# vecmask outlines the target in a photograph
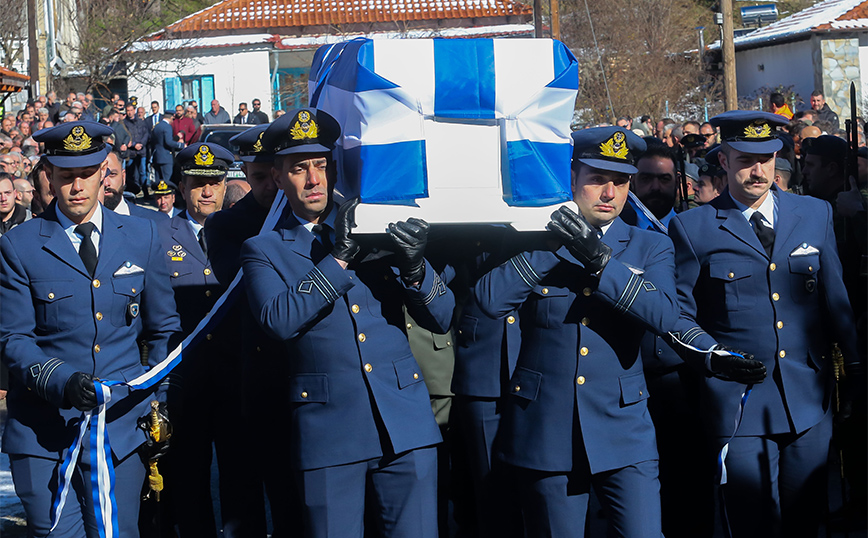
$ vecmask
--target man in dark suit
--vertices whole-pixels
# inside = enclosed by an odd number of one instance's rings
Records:
[[[718,159],[727,176],[728,188],[712,202],[674,217],[669,232],[675,247],[681,314],[674,335],[701,351],[720,346],[745,350],[739,360],[719,365],[719,352],[694,354],[692,358],[707,375],[702,388],[706,426],[718,449],[728,443],[725,485],[721,486],[732,537],[816,537],[824,513],[828,454],[832,423],[831,397],[832,377],[831,342],[837,342],[843,354],[845,370],[857,380],[864,371],[856,351],[854,325],[836,249],[831,207],[825,201],[783,193],[774,184],[775,152],[783,147],[775,128],[786,123],[783,117],[766,112],[730,111],[709,120],[720,129],[722,144]],[[737,433],[730,441],[745,386],[761,379],[766,370],[772,375],[763,384],[752,386]]]
[[[645,149],[645,141],[620,126],[575,131],[572,173],[573,198],[579,214],[564,206],[552,214],[550,249],[521,252],[482,277],[475,287],[481,309],[496,319],[518,308],[522,326],[521,349],[506,399],[495,453],[509,466],[513,493],[520,500],[527,536],[583,536],[591,486],[607,511],[612,536],[662,537],[657,455],[654,427],[647,409],[648,392],[639,355],[640,342],[647,329],[663,332],[677,319],[672,245],[665,235],[630,227],[618,218],[627,198],[636,154]]]
[[[136,114],[136,107],[132,104],[127,104],[125,116],[123,122],[131,136],[128,146],[128,160],[127,169],[135,192],[143,191],[146,197],[148,193],[146,161],[147,148],[151,133],[151,129],[144,119],[139,119]]]
[[[256,118],[256,124],[265,124],[269,123],[269,118],[267,114],[261,110],[261,100],[257,98],[252,101],[253,110],[250,113],[251,116]]]
[[[152,161],[155,173],[155,184],[162,182],[169,183],[171,179],[174,159],[173,152],[181,150],[185,147],[184,143],[173,140],[171,120],[172,116],[171,112],[164,112],[162,120],[153,129],[150,141],[153,153]]]
[[[159,221],[166,220],[167,214],[140,207],[131,202],[127,201],[123,195],[126,179],[126,171],[122,164],[122,160],[117,152],[111,151],[106,158],[106,165],[104,179],[104,203],[105,207],[119,214]]]
[[[25,509],[31,535],[77,537],[99,535],[95,518],[97,472],[92,466],[90,436],[86,434],[80,459],[72,460],[71,491],[52,531],[51,520],[62,458],[80,430],[76,419],[97,407],[98,380],[130,381],[144,374],[138,342],[146,342],[151,367],[168,355],[173,338],[180,329],[153,222],[127,218],[105,210],[98,200],[104,176],[107,147],[103,140],[112,134],[111,128],[93,122],[71,122],[41,132],[34,138],[45,145],[46,175],[56,199],[40,217],[24,223],[0,239],[2,258],[0,269],[0,341],[10,373],[8,401],[9,417],[4,434],[3,449],[9,456],[16,492]],[[146,470],[136,451],[148,438],[136,421],[149,412],[152,393],[115,386],[105,415],[106,430],[111,442],[118,536],[136,536],[141,489]]]
[[[453,296],[424,257],[428,224],[416,219],[390,225],[394,255],[363,251],[351,233],[354,202],[346,202],[339,210],[332,199],[337,167],[330,156],[341,129],[331,116],[315,109],[300,109],[286,114],[270,126],[265,136],[276,155],[274,178],[284,190],[293,213],[274,231],[246,240],[241,253],[251,310],[267,334],[284,342],[291,375],[287,382],[287,394],[292,406],[289,422],[292,444],[287,452],[301,489],[306,537],[363,536],[366,515],[384,537],[437,537],[435,444],[441,441],[421,372],[407,342],[403,304],[420,325],[440,334],[448,330],[454,305]]]

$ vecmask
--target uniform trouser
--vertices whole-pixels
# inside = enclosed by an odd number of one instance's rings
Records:
[[[350,464],[296,472],[303,503],[305,535],[312,538],[364,538],[365,510],[370,512],[369,521],[375,521],[379,528],[373,533],[384,538],[434,538],[438,537],[437,522],[437,477],[436,448],[429,447]]]
[[[499,398],[480,398],[456,395],[453,400],[453,416],[460,431],[474,488],[478,531],[481,537],[490,537],[521,536],[521,512],[514,496],[510,494],[504,471],[504,464],[493,459],[493,450],[501,417]]]
[[[526,537],[531,538],[582,538],[585,534],[590,488],[593,487],[608,516],[609,536],[632,538],[662,538],[661,525],[660,496],[657,460],[650,460],[614,470],[593,474],[586,471],[575,471],[567,473],[547,472],[515,467],[511,468],[525,523]]]
[[[164,181],[168,183],[171,179],[173,167],[173,163],[151,163],[154,169],[155,175],[155,186],[159,184],[160,181]]]
[[[668,538],[711,538],[714,533],[715,518],[714,513],[715,504],[714,495],[715,461],[712,445],[706,435],[698,432],[699,428],[693,426],[702,424],[699,402],[699,391],[701,384],[698,374],[685,365],[665,374],[646,372],[648,392],[654,396],[648,400],[648,409],[654,422],[659,456],[659,478],[661,486],[662,523],[664,535]]]
[[[832,413],[827,413],[821,422],[800,434],[784,434],[749,437],[736,437],[730,441],[726,459],[727,483],[722,488],[726,518],[734,537],[816,537],[825,512],[827,485],[827,465],[832,429]]]
[[[51,510],[58,483],[58,473],[62,463],[56,460],[30,456],[10,455],[10,464],[15,490],[25,510],[28,526],[28,537],[48,537],[51,526]],[[72,479],[71,488],[56,529],[50,534],[51,538],[95,538],[99,537],[94,513],[90,458],[86,441]],[[118,521],[116,536],[135,538],[139,536],[138,527],[139,501],[146,473],[144,465],[137,454],[133,453],[121,461],[113,460],[115,475],[115,493]]]

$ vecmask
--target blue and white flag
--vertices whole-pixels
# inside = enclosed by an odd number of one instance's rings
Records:
[[[431,135],[430,122],[497,126],[500,132],[501,180],[504,200],[511,206],[539,207],[571,200],[569,165],[571,156],[570,123],[578,89],[578,62],[566,46],[557,41],[542,39],[428,39],[374,40],[361,38],[339,44],[323,46],[316,52],[309,79],[310,105],[333,115],[344,129],[337,154],[342,180],[338,188],[349,197],[360,196],[363,202],[415,205],[417,199],[428,197],[428,174],[426,142]]]

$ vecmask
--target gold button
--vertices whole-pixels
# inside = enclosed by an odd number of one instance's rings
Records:
[[[206,334],[206,340],[212,340],[212,334],[208,333],[210,334]]]
[[[134,295],[136,292],[136,288],[131,288],[131,291]]]
[[[811,266],[808,267],[809,272],[812,272],[813,271],[813,267]]]
[[[365,334],[364,333],[360,333],[358,336],[358,340],[361,342],[365,342],[366,338]]]
[[[728,278],[734,278],[734,276],[735,276],[733,272],[729,272],[728,274]]]
[[[301,394],[302,399],[303,398],[307,398],[308,397],[308,393],[305,391],[304,390]]]
[[[583,295],[585,296],[589,296],[593,293],[592,292],[591,288],[587,287],[583,289]]]
[[[419,374],[418,373],[414,373],[413,376],[414,379],[418,379],[419,378]]]
[[[641,396],[643,395],[643,391],[640,390],[639,393],[640,397]]]
[[[179,273],[178,272],[174,272],[172,276],[174,277],[178,277],[179,275]]]
[[[548,288],[543,288],[542,290],[542,294],[544,294],[544,295],[549,293],[549,292]]]
[[[786,354],[785,350],[781,350],[779,353],[779,357],[781,358],[785,358]]]
[[[204,274],[205,276],[209,276],[211,274],[211,270],[209,268],[205,268],[204,270]]]
[[[769,267],[769,268],[771,271],[775,271],[776,269],[776,265],[775,263],[771,263]]]
[[[581,324],[584,326],[588,326],[590,322],[589,318],[585,317],[581,320]]]
[[[372,370],[372,365],[369,363],[368,363],[364,365],[364,367],[365,371],[370,373]]]
[[[447,341],[447,346],[451,346],[452,345],[451,341]]]
[[[585,377],[583,376],[579,376],[577,379],[577,384],[579,385],[583,385],[585,382]]]
[[[205,292],[205,296],[208,297],[212,296],[211,295],[211,291],[210,290],[206,290]]]
[[[51,291],[48,295],[48,299],[53,299],[55,296],[56,295],[52,292]]]
[[[103,318],[103,316],[101,312],[97,312],[95,315],[97,321],[101,321]]]
[[[358,305],[357,304],[353,304],[351,308],[352,312],[356,314],[360,312],[360,309]]]
[[[101,284],[99,280],[97,279],[96,279],[92,281],[92,284],[94,288],[99,288]]]
[[[776,325],[778,329],[782,329],[784,325],[782,321],[778,321]]]
[[[520,385],[516,385],[514,388],[514,392],[519,392],[521,389]]]
[[[774,293],[772,294],[772,298],[774,301],[778,301],[780,297],[778,293]]]
[[[99,344],[98,344],[94,346],[94,351],[95,353],[99,353],[101,349]]]
[[[515,323],[515,319],[514,316],[508,316],[507,320],[508,324],[513,324]]]
[[[580,354],[583,356],[585,356],[587,355],[589,351],[587,347],[582,347],[580,350]]]
[[[412,325],[411,323],[407,323],[406,326],[407,330],[412,329]]]

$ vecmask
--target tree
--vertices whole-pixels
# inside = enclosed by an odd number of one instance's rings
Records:
[[[70,52],[72,71],[83,78],[88,90],[95,91],[104,98],[110,97],[109,80],[123,76],[151,84],[171,74],[158,67],[166,58],[173,56],[171,51],[153,51],[147,54],[132,54],[136,43],[181,17],[210,5],[208,0],[100,0],[79,0],[68,14],[73,30],[62,43]]]
[[[711,14],[692,0],[620,0],[614,3],[593,0],[561,0],[562,39],[579,58],[580,86],[577,107],[583,120],[588,123],[613,122],[617,116],[649,114],[659,119],[664,113],[666,101],[670,102],[670,110],[694,111],[710,96],[715,100],[717,95],[714,83],[705,73],[698,50],[698,28],[706,18],[710,20]]]
[[[21,60],[26,47],[27,25],[26,0],[7,0],[4,4],[4,13],[0,20],[0,64],[8,67]]]

